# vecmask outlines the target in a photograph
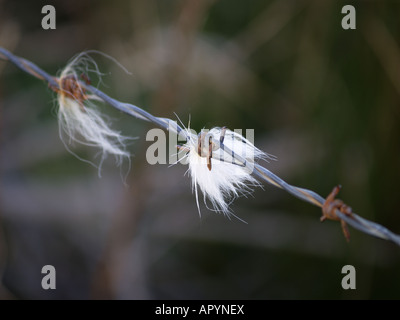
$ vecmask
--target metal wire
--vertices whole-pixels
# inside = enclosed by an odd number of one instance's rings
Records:
[[[310,190],[298,187],[292,186],[264,167],[259,164],[249,163],[239,155],[235,153],[222,143],[213,139],[212,142],[231,155],[235,161],[251,170],[253,174],[261,180],[284,190],[298,198],[322,208],[325,203],[325,198]],[[154,116],[148,112],[132,104],[121,102],[109,96],[97,88],[83,82],[79,80],[79,85],[87,90],[113,107],[123,112],[139,119],[151,122],[168,131],[171,131],[187,140],[192,138],[192,134],[180,127],[177,122],[167,118],[163,118]],[[390,241],[400,246],[400,236],[392,232],[385,227],[381,225],[363,218],[354,213],[348,214],[343,213],[339,209],[335,209],[335,213],[338,218],[343,221],[362,232],[378,238]],[[23,58],[14,55],[6,49],[0,47],[0,58],[10,61],[19,68],[37,78],[46,81],[53,90],[59,89],[59,84],[56,78],[50,75],[33,63]]]

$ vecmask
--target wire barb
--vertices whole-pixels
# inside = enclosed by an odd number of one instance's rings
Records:
[[[341,189],[340,185],[334,187],[332,191],[328,196],[325,201],[322,207],[322,212],[323,214],[320,219],[321,223],[327,219],[335,221],[340,221],[342,228],[343,233],[347,241],[351,240],[350,239],[350,234],[346,222],[342,219],[337,216],[336,211],[338,210],[342,213],[350,217],[351,217],[352,213],[352,209],[348,206],[341,200],[335,198]]]
[[[253,175],[261,180],[284,190],[298,198],[322,208],[322,213],[321,222],[327,219],[336,221],[340,221],[345,236],[348,241],[349,233],[347,224],[358,230],[369,235],[392,242],[400,247],[400,236],[392,232],[385,227],[381,225],[363,218],[352,212],[351,208],[346,205],[342,201],[335,198],[340,189],[340,186],[335,187],[326,199],[325,199],[313,191],[306,189],[293,186],[289,184],[264,167],[257,163],[250,164],[242,157],[231,150],[221,141],[217,141],[211,137],[209,144],[217,145],[232,158],[236,165],[244,166],[252,170]],[[81,90],[82,96],[76,96],[74,90],[71,91],[72,97],[85,100],[86,92],[89,92],[118,110],[142,120],[148,121],[153,123],[168,131],[172,131],[182,138],[188,140],[197,138],[187,130],[182,129],[175,121],[167,118],[156,117],[144,110],[132,104],[121,102],[109,96],[102,91],[90,85],[89,81],[82,81],[76,78],[67,83],[66,87],[76,86]],[[16,56],[4,48],[0,47],[0,57],[11,62],[23,71],[41,80],[45,80],[54,91],[65,89],[65,85],[28,60]]]
[[[81,86],[79,81],[76,76],[71,74],[64,77],[56,78],[57,84],[58,82],[59,87],[56,87],[50,84],[49,85],[50,89],[51,89],[58,94],[64,95],[69,98],[78,102],[82,111],[85,111],[84,106],[84,101],[88,99],[85,88]],[[86,75],[82,74],[80,78],[84,79],[87,84],[90,84],[90,80]]]

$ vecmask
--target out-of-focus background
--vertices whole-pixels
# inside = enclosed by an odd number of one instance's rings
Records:
[[[128,75],[112,62],[98,55],[94,57],[105,74],[100,88],[117,99],[138,105],[158,116],[176,118],[175,113],[187,124],[191,115],[191,127],[196,130],[224,125],[232,129],[255,129],[255,144],[263,150],[277,156],[279,160],[265,165],[289,183],[314,190],[325,197],[339,182],[343,187],[339,196],[361,216],[382,224],[400,234],[400,1],[273,0],[233,1],[164,0],[124,1],[22,1],[0,0],[0,45],[55,74],[76,54],[84,50],[99,50],[117,59],[133,74]],[[396,299],[400,297],[400,248],[351,229],[351,243],[346,243],[338,223],[329,221],[321,224],[319,209],[269,185],[255,191],[253,197],[237,199],[233,205],[234,213],[249,224],[208,211],[203,205],[200,220],[185,166],[149,165],[146,161],[146,132],[153,127],[105,106],[103,110],[113,121],[113,127],[139,139],[131,142],[132,166],[125,186],[112,159],[105,162],[100,179],[96,168],[79,160],[66,150],[59,137],[53,92],[43,82],[24,73],[8,62],[0,61],[0,270],[1,274],[0,299],[90,299],[95,298],[134,299]],[[57,271],[56,290],[42,290],[41,267],[52,264]],[[342,6],[352,3],[356,9],[356,30],[342,30]],[[56,30],[43,30],[41,9],[47,3],[56,7]],[[356,267],[356,290],[343,290],[341,268],[348,264]],[[75,145],[72,151],[87,159],[95,159],[96,151]]]

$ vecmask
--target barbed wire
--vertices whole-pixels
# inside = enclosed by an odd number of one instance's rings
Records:
[[[248,168],[257,177],[261,180],[286,191],[296,197],[319,207],[322,209],[322,213],[321,222],[327,219],[340,221],[345,236],[348,240],[349,234],[347,228],[347,224],[362,232],[378,238],[390,241],[400,246],[400,235],[396,234],[379,224],[363,218],[356,214],[346,205],[340,200],[334,199],[341,187],[336,187],[326,199],[313,191],[295,186],[289,184],[261,165],[257,163],[249,163],[238,154],[234,152],[221,142],[212,138],[212,142],[230,155],[239,164]],[[79,86],[83,88],[118,110],[142,120],[154,123],[167,131],[171,131],[187,141],[193,138],[191,133],[187,130],[185,130],[175,121],[168,118],[156,117],[141,108],[129,103],[121,102],[109,96],[99,89],[85,82],[75,79]],[[49,86],[53,91],[57,91],[61,90],[58,78],[52,76],[30,61],[16,56],[4,48],[0,47],[0,58],[11,62],[23,71],[39,79],[47,82]]]

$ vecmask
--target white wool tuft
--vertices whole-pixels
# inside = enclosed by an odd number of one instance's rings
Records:
[[[104,117],[92,101],[101,99],[94,96],[86,96],[82,88],[78,87],[78,90],[87,98],[81,101],[63,88],[58,93],[57,99],[59,108],[58,111],[58,120],[60,131],[60,138],[66,146],[69,151],[70,150],[63,136],[66,134],[68,138],[68,143],[75,142],[100,149],[101,159],[98,167],[100,176],[101,166],[108,155],[114,155],[118,166],[121,166],[125,157],[130,163],[130,154],[126,149],[126,142],[129,138],[121,135],[121,133],[111,129],[104,119]],[[81,73],[94,72],[100,76],[97,66],[93,60],[83,53],[79,55],[71,61],[61,73],[59,78],[61,83],[62,79],[71,78],[78,80]]]
[[[212,210],[223,213],[229,217],[232,214],[229,208],[230,203],[238,196],[251,193],[253,186],[261,186],[256,179],[251,176],[252,170],[242,165],[229,154],[217,146],[213,147],[211,162],[211,171],[207,165],[208,162],[207,157],[209,149],[209,141],[210,135],[216,142],[220,140],[222,128],[213,128],[203,136],[204,142],[202,150],[202,157],[198,153],[198,143],[202,136],[202,132],[197,136],[189,133],[190,137],[189,141],[181,148],[188,151],[187,158],[189,166],[188,173],[189,171],[192,181],[192,187],[194,191],[199,212],[200,213],[198,197],[198,187],[203,192],[205,206],[207,206],[207,200],[212,204]],[[253,167],[255,161],[262,159],[273,159],[273,157],[256,148],[252,143],[241,135],[226,128],[223,144],[235,153],[239,155],[244,159]]]

